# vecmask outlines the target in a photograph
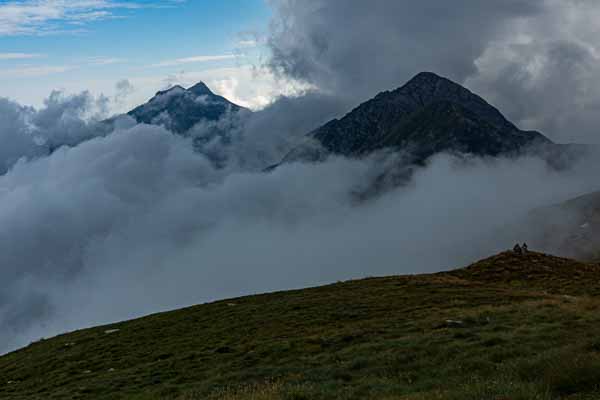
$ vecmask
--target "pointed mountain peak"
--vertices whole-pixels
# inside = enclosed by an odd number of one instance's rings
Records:
[[[445,101],[461,105],[464,108],[476,114],[482,119],[498,127],[502,126],[506,129],[511,130],[517,129],[512,123],[505,119],[503,115],[494,107],[488,103],[482,98],[460,84],[449,79],[431,72],[421,72],[415,76],[404,85],[392,92],[388,92],[386,96],[390,97],[397,101],[403,102],[411,107],[421,108],[436,102]]]
[[[214,95],[214,94],[208,87],[204,82],[200,81],[200,82],[189,88],[188,91],[198,96],[207,95]]]
[[[456,90],[458,89],[467,90],[459,84],[439,75],[432,72],[420,72],[411,79],[401,88],[410,89],[424,89],[441,86],[452,87]]]
[[[214,94],[208,87],[204,82],[200,81],[200,82],[191,87],[186,89],[180,85],[175,85],[167,89],[159,91],[156,93],[155,97],[159,97],[166,94],[172,95],[173,94],[179,94],[188,93],[192,94],[196,96],[214,96]]]
[[[436,74],[432,72],[426,71],[419,73],[412,78],[408,83],[413,82],[428,82],[443,81],[447,81],[447,79]]]

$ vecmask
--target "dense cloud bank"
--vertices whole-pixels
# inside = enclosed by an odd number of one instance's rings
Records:
[[[352,95],[364,98],[399,85],[420,71],[434,71],[461,82],[477,70],[473,61],[484,52],[490,41],[504,32],[513,19],[523,16],[536,15],[542,9],[542,0],[520,0],[485,2],[474,0],[459,0],[449,4],[435,0],[426,0],[422,2],[377,0],[367,2],[358,0],[270,0],[277,16],[273,20],[269,44],[273,53],[271,65],[285,74],[337,93],[347,91]]]
[[[297,97],[281,97],[260,111],[249,113],[226,114],[219,121],[206,123],[200,122],[187,133],[193,138],[211,138],[202,142],[199,151],[213,160],[218,160],[220,165],[229,171],[262,171],[265,167],[278,163],[287,152],[294,147],[310,132],[333,118],[344,115],[354,104],[342,97],[311,91]]]
[[[46,100],[43,108],[37,110],[30,107],[25,107],[7,99],[0,97],[0,173],[4,173],[20,159],[31,159],[48,154],[55,149],[63,145],[73,145],[94,137],[108,133],[107,128],[98,123],[107,113],[107,105],[108,99],[104,97],[95,98],[89,92],[68,96],[56,91],[51,94]]]
[[[433,0],[413,1],[363,0],[270,0],[275,12],[269,44],[273,54],[270,64],[282,74],[311,84],[324,90],[353,97],[358,103],[380,91],[398,87],[419,71],[432,71],[467,85],[504,111],[508,117],[523,128],[540,130],[558,142],[600,143],[598,128],[600,124],[600,62],[599,33],[596,22],[600,15],[600,4],[594,0],[517,0],[495,1],[463,0],[448,2]]]
[[[365,183],[357,176],[350,176],[330,187],[323,197],[331,197],[329,206],[315,195],[305,204],[306,195],[296,200],[293,190],[305,191],[305,186],[285,188],[277,174],[267,175],[260,173],[265,167],[277,161],[307,132],[342,112],[344,102],[332,96],[310,93],[295,99],[283,97],[260,112],[236,116],[228,114],[213,126],[198,124],[186,139],[157,126],[136,125],[131,118],[121,117],[110,123],[103,123],[105,99],[94,99],[87,93],[69,97],[55,91],[47,100],[43,109],[35,110],[1,98],[1,117],[5,122],[0,131],[2,143],[0,183],[0,263],[3,277],[0,288],[0,352],[25,344],[32,339],[73,328],[226,296],[281,287],[266,276],[247,283],[244,279],[233,285],[229,282],[244,271],[236,271],[241,261],[221,260],[217,254],[236,254],[238,247],[245,246],[242,231],[269,230],[270,218],[283,221],[282,229],[295,220],[304,218],[305,207],[321,213],[339,201],[351,202],[345,193],[347,179]],[[216,128],[226,135],[198,146],[193,140]],[[224,226],[230,226],[231,238],[222,237]],[[248,260],[240,268],[253,269],[252,261]],[[225,160],[217,169],[214,159]],[[284,287],[297,285],[291,279]],[[203,245],[211,240],[218,242],[213,245]],[[220,272],[222,263],[229,266]]]

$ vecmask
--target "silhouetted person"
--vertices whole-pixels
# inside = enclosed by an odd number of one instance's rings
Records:
[[[522,247],[522,251],[524,254],[528,252],[528,245],[525,243],[523,243]]]
[[[513,250],[516,254],[521,255],[523,254],[523,251],[520,245],[518,244],[516,244],[513,249]]]

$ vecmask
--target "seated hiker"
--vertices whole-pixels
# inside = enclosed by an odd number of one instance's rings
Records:
[[[528,251],[528,245],[525,243],[523,243],[522,247],[522,251],[523,253],[527,253]]]
[[[516,244],[513,249],[513,250],[515,253],[520,255],[524,253],[523,252],[521,246],[518,244]]]

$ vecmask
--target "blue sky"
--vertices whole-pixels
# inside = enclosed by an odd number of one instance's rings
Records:
[[[25,104],[39,106],[52,89],[58,89],[72,94],[86,89],[97,95],[101,93],[113,98],[117,94],[116,83],[125,80],[130,84],[126,100],[121,99],[114,107],[123,109],[140,102],[157,90],[176,83],[188,85],[202,79],[217,90],[248,106],[256,106],[266,102],[274,89],[270,77],[256,77],[256,69],[264,52],[262,41],[268,28],[270,11],[264,0],[151,0],[38,0],[6,1],[0,0],[0,96],[10,98]],[[249,80],[256,80],[251,88]]]

